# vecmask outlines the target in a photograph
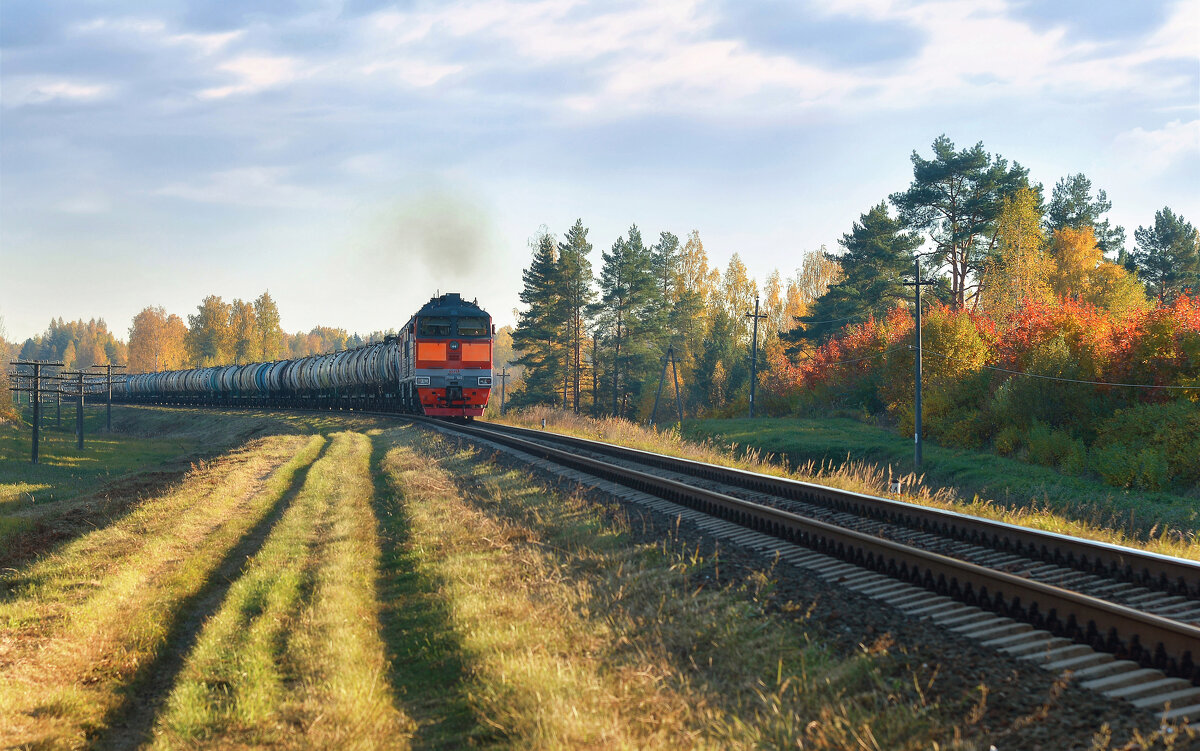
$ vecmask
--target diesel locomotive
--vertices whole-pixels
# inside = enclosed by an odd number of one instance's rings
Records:
[[[455,292],[433,298],[411,317],[397,335],[353,349],[289,360],[134,374],[114,379],[113,400],[134,403],[237,407],[375,410],[443,417],[471,418],[482,415],[489,401],[492,382],[492,353],[494,330],[490,315],[474,301],[468,302]]]

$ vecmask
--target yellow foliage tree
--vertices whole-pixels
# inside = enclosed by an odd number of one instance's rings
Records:
[[[1144,286],[1134,273],[1127,271],[1123,266],[1108,262],[1102,262],[1090,273],[1083,296],[1083,300],[1122,319],[1149,310],[1151,305],[1146,295]]]
[[[980,295],[981,305],[995,318],[1000,319],[1010,316],[1028,302],[1049,300],[1052,294],[1050,280],[1054,271],[1054,263],[1046,252],[1045,239],[1037,194],[1032,189],[1022,188],[1012,196],[1004,198],[997,229],[997,255],[984,270]]]
[[[1051,252],[1054,262],[1054,267],[1051,274],[1051,289],[1058,297],[1081,297],[1087,292],[1088,281],[1103,260],[1103,255],[1091,227],[1086,226],[1081,228],[1064,227],[1055,231],[1051,243]]]

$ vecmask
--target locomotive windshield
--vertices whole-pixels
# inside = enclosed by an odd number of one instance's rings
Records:
[[[427,316],[421,316],[418,322],[418,336],[451,336],[451,320],[449,317]]]
[[[488,318],[484,317],[460,317],[458,320],[458,336],[485,336],[489,334]]]

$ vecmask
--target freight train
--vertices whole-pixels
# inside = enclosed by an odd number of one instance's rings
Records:
[[[490,316],[474,301],[465,301],[455,292],[434,297],[412,316],[398,334],[383,341],[332,353],[287,360],[127,375],[114,381],[113,400],[130,403],[239,407],[374,410],[470,419],[483,414],[489,400],[492,383],[492,353],[494,329]]]

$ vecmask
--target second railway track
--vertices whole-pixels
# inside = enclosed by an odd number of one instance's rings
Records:
[[[441,425],[442,429],[495,444],[680,505],[692,512],[746,528],[750,535],[810,549],[809,567],[910,614],[930,618],[984,644],[1058,671],[1071,670],[1084,686],[1149,709],[1163,708],[1168,720],[1200,717],[1200,563],[847,491],[547,432],[494,424]]]

